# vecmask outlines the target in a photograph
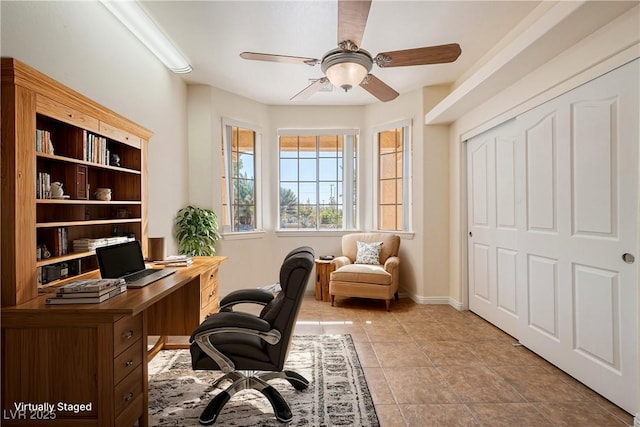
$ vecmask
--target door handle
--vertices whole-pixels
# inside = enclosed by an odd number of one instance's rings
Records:
[[[632,254],[628,253],[624,253],[622,256],[622,260],[626,263],[629,264],[633,264],[635,260],[635,258]]]
[[[470,238],[471,237],[473,236],[471,231],[468,233]]]

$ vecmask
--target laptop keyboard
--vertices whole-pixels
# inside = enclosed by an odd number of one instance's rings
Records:
[[[149,275],[157,272],[158,270],[151,269],[147,269],[132,274],[125,277],[125,281],[128,282],[133,282],[138,280]]]

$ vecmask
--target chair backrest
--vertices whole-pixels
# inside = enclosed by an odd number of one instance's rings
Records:
[[[383,242],[380,253],[380,263],[383,264],[390,256],[398,256],[400,241],[400,237],[394,234],[384,233],[353,233],[342,236],[342,254],[348,257],[353,262],[355,261],[357,253],[357,241],[369,243],[376,242]]]
[[[296,320],[309,278],[313,269],[315,256],[313,249],[309,247],[300,247],[290,252],[284,260],[280,270],[280,282],[282,290],[261,312],[260,317],[270,323],[272,327],[281,333],[281,340],[275,345],[269,347],[269,354],[272,361],[281,369],[283,368]]]

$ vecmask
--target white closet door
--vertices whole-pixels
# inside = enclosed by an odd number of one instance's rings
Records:
[[[634,61],[533,110],[518,118],[519,140],[523,146],[520,182],[524,182],[523,227],[519,227],[518,244],[522,256],[518,290],[524,310],[522,318],[526,321],[519,330],[518,337],[522,343],[631,413],[638,411],[638,264],[624,261],[625,252],[638,257],[638,92],[639,61]]]
[[[639,400],[638,347],[638,263],[625,254],[639,257],[638,168],[639,154],[638,61],[634,61],[520,116],[512,123],[498,127],[469,141],[468,154],[469,256],[469,308],[516,337],[526,346],[631,413],[637,413]],[[509,221],[511,193],[514,201],[515,232],[506,233]],[[514,125],[516,137],[511,151],[503,141],[512,138]],[[504,287],[515,276],[515,288]],[[504,314],[513,306],[511,319]],[[514,170],[513,180],[504,170]]]
[[[517,320],[520,315],[516,293],[516,278],[517,242],[515,161],[516,147],[516,137],[515,120],[511,120],[469,141],[467,146],[468,166],[468,213],[469,249],[468,256],[469,268],[469,303],[470,309],[512,335],[516,335]]]

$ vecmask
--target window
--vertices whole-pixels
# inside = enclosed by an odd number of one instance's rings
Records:
[[[356,191],[357,149],[357,134],[356,130],[346,131],[281,131],[279,133],[279,221],[280,229],[342,230],[355,228],[355,219],[357,214]]]
[[[257,154],[257,148],[260,135],[257,129],[245,124],[236,123],[225,119],[223,123],[223,146],[222,150],[223,168],[222,184],[223,206],[222,222],[224,231],[231,232],[247,232],[254,231],[259,228],[259,221],[257,205],[258,201],[258,193]]]
[[[410,231],[410,174],[409,170],[410,160],[410,122],[395,123],[374,132],[378,154],[377,161],[377,224],[378,230],[401,231]]]

